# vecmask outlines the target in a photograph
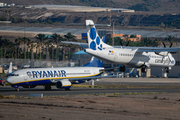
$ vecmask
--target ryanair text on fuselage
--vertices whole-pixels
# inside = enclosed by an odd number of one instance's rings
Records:
[[[48,71],[28,71],[27,74],[30,78],[44,78],[47,77],[45,78],[50,77],[66,77],[66,71],[64,70],[56,70],[50,71],[52,70]]]

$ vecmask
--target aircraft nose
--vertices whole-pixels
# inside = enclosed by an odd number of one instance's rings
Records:
[[[6,80],[7,83],[11,84],[12,81],[10,77],[7,77]]]

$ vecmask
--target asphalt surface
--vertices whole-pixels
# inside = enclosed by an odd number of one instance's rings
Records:
[[[50,91],[45,91],[43,86],[38,86],[35,88],[25,88],[19,87],[20,91],[19,92],[15,91],[15,89],[10,86],[0,86],[0,94],[6,96],[12,95],[19,96],[29,97],[30,94],[43,94],[43,96],[51,96],[70,95],[89,94],[112,93],[116,93],[139,92],[157,92],[161,93],[164,92],[171,93],[180,92],[180,89],[175,89],[157,88],[128,88],[112,89],[94,88],[74,88],[72,87],[71,91],[66,91],[63,89],[58,89],[54,86],[52,86],[52,90]],[[176,86],[180,86],[180,79],[178,78],[107,78],[105,79],[100,79],[100,81],[95,82],[95,86],[97,84],[130,84],[137,85],[135,84],[146,85],[157,85]]]

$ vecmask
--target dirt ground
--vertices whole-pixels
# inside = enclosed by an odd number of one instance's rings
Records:
[[[130,95],[108,96],[101,95],[103,96],[69,96],[55,97],[33,98],[0,99],[0,120],[28,120],[32,119],[57,120],[69,120],[67,119],[76,120],[121,120],[125,119],[142,120],[159,120],[163,119],[170,120],[179,120],[180,116],[179,112],[180,112],[180,93],[174,94],[162,94]]]

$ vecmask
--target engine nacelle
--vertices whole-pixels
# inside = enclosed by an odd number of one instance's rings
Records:
[[[21,86],[24,88],[35,88],[37,86],[35,85],[28,85],[30,86],[26,85],[28,86]]]
[[[72,84],[71,83],[68,79],[63,79],[65,80],[61,80],[56,83],[56,87],[59,88],[70,88]]]

